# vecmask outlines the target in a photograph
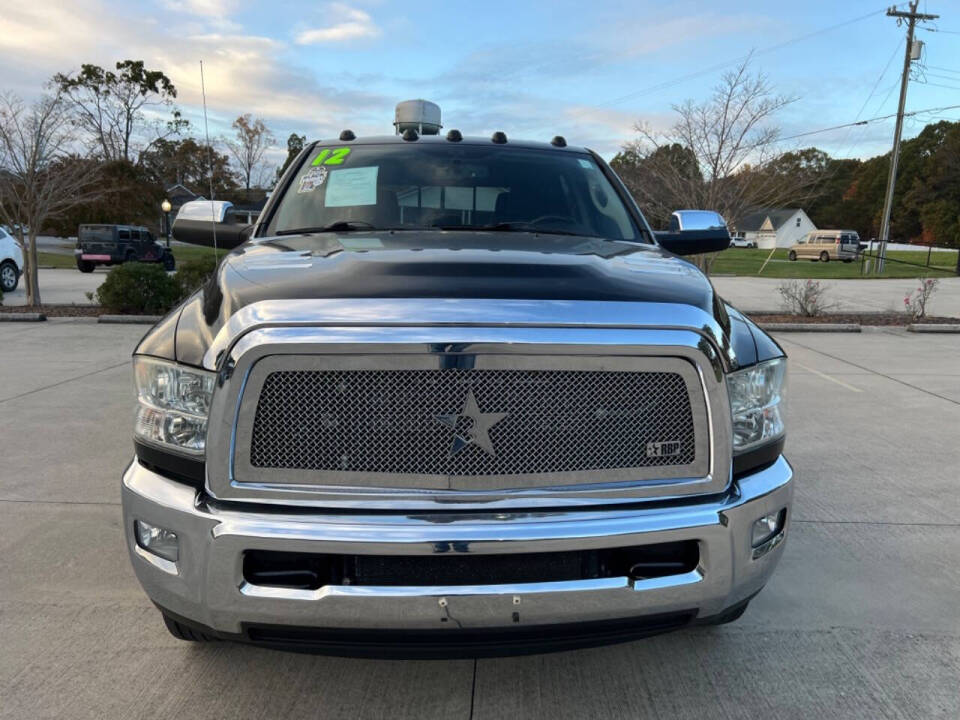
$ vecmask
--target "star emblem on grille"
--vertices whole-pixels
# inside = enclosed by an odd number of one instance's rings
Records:
[[[469,389],[467,394],[462,411],[454,414],[439,414],[433,416],[436,421],[454,431],[453,438],[449,454],[451,457],[456,455],[470,445],[475,444],[492,457],[496,458],[496,453],[489,435],[490,430],[498,423],[507,417],[510,413],[482,413],[479,408],[473,390]],[[470,420],[469,426],[464,428],[464,423],[459,422],[462,417]]]

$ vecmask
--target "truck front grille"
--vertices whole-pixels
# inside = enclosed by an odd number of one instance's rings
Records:
[[[286,370],[270,372],[262,383],[250,436],[250,464],[253,468],[306,470],[327,473],[379,473],[427,476],[506,476],[692,465],[697,457],[695,420],[686,380],[677,372],[643,371],[499,369],[404,369],[400,370]]]

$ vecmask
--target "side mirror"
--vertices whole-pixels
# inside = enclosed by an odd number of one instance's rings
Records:
[[[678,210],[671,214],[669,230],[655,232],[657,241],[663,248],[676,255],[688,255],[719,251],[729,247],[731,240],[724,218],[716,212],[701,210]]]
[[[254,225],[243,225],[235,223],[232,203],[225,201],[194,200],[184,204],[180,209],[172,226],[172,236],[179,241],[202,246],[232,249],[249,239]]]

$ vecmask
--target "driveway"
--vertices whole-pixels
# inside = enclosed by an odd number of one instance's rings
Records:
[[[146,328],[51,320],[48,324],[0,324],[0,439],[0,718],[277,718],[281,717],[500,718],[865,718],[960,717],[960,602],[960,521],[957,429],[960,425],[960,336],[912,335],[895,331],[856,335],[791,334],[780,339],[791,356],[788,455],[798,471],[793,525],[778,572],[739,622],[725,627],[694,629],[618,646],[521,658],[472,661],[373,661],[290,654],[224,643],[196,646],[173,640],[136,582],[122,540],[119,477],[131,454],[132,395],[128,354]]]
[[[75,304],[86,305],[95,303],[86,297],[86,292],[94,292],[105,279],[110,268],[101,267],[88,274],[82,273],[76,269],[38,269],[38,282],[43,304]],[[3,305],[27,305],[26,286],[25,278],[21,277],[17,289],[11,293],[3,293]]]

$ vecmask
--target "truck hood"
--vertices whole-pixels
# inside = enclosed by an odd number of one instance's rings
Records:
[[[731,324],[708,279],[692,264],[651,245],[551,234],[503,232],[398,231],[301,234],[257,239],[240,246],[225,258],[212,281],[186,301],[176,319],[172,315],[155,328],[156,339],[148,335],[137,352],[173,358],[197,366],[219,330],[238,310],[261,300],[378,298],[455,298],[626,301],[691,305],[715,317],[727,333]]]

